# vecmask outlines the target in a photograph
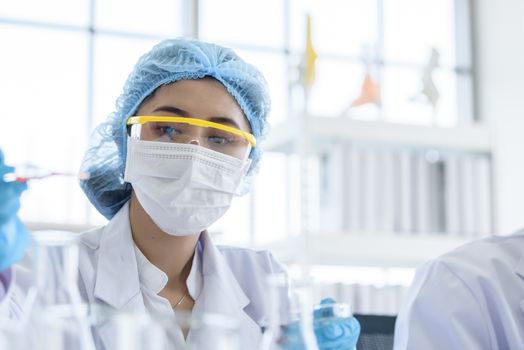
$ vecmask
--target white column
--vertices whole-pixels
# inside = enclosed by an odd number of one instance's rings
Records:
[[[520,228],[524,228],[524,39],[524,2],[520,0],[472,0],[473,6],[474,24],[477,112],[480,118],[490,125],[493,131],[494,195],[495,232],[499,234],[508,234]]]

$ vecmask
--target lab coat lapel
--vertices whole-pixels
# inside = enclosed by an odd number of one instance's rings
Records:
[[[203,246],[202,259],[203,288],[201,294],[197,299],[193,312],[196,315],[202,314],[206,312],[224,315],[234,318],[239,324],[240,329],[239,333],[241,341],[241,348],[246,349],[256,349],[261,339],[261,330],[259,326],[243,309],[251,302],[241,288],[232,272],[221,253],[211,240],[207,232],[202,232],[201,241]]]
[[[524,279],[524,255],[522,255],[516,267],[515,271],[518,276],[522,279]],[[520,308],[523,313],[524,313],[524,300],[523,298],[520,302]]]
[[[104,228],[100,240],[99,253],[94,293],[95,300],[104,303],[117,310],[123,310],[146,311],[140,288],[137,264],[129,221],[129,215],[128,204],[125,204],[122,208]],[[98,327],[98,333],[106,349],[116,349],[116,330],[113,325],[107,322],[103,322]]]

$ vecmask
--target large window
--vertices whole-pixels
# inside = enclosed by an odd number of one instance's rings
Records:
[[[0,144],[7,157],[7,162],[15,165],[32,164],[51,171],[77,172],[93,127],[108,116],[114,110],[115,102],[131,69],[140,56],[161,38],[184,35],[184,18],[182,1],[171,0],[133,1],[54,0],[50,1],[23,0],[1,5],[0,10],[0,43],[3,47],[0,62],[1,97],[0,101],[4,124],[0,131]],[[91,207],[74,178],[57,177],[30,183],[30,191],[24,194],[21,215],[26,222],[86,225],[102,224],[105,220]]]

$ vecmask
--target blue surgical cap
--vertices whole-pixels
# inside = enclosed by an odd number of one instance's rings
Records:
[[[81,173],[89,174],[89,179],[79,181],[80,185],[91,202],[102,215],[109,219],[129,200],[131,192],[131,185],[123,181],[126,158],[127,130],[126,126],[127,118],[135,113],[143,101],[159,87],[176,81],[211,77],[221,82],[235,99],[246,116],[252,131],[258,142],[265,136],[267,128],[266,118],[270,107],[267,84],[262,74],[253,66],[245,62],[231,49],[193,39],[172,39],[162,41],[141,57],[126,81],[123,91],[116,103],[116,110],[101,124],[96,128],[91,138],[89,147],[85,154],[81,167]],[[257,147],[252,150],[250,157],[252,162],[247,178],[252,177],[260,158],[260,149]]]

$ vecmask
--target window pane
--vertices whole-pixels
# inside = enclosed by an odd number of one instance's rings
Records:
[[[251,195],[245,195],[245,196],[233,198],[232,205],[222,218],[221,218],[209,228],[209,232],[212,234],[219,244],[242,245],[244,246],[250,243],[250,207]]]
[[[436,126],[456,126],[459,121],[458,111],[458,106],[457,95],[458,91],[457,86],[457,75],[452,71],[440,69],[436,71],[434,76],[435,84],[439,89],[440,95],[436,110]],[[465,115],[459,118],[467,119],[471,116]],[[465,100],[460,102],[466,104],[469,102]]]
[[[284,20],[283,16],[284,6],[281,0],[254,1],[232,0],[224,0],[220,1],[212,0],[202,0],[200,10],[200,37],[205,40],[220,42],[275,47],[283,47],[284,43]]]
[[[315,115],[329,117],[338,117],[351,103],[355,99],[359,96],[364,72],[364,68],[361,64],[336,60],[319,58],[317,61],[315,83],[311,91],[309,105],[309,112]],[[300,103],[294,106],[296,110],[301,111],[301,107]],[[294,99],[298,102],[302,99]]]
[[[384,70],[384,77],[383,112],[384,116],[387,121],[423,125],[429,125],[450,126],[455,125],[457,118],[457,84],[455,74],[451,71],[441,70],[437,70],[434,75],[434,83],[440,95],[435,110],[427,100],[424,95],[421,95],[422,85],[421,79],[422,75],[421,71],[415,69],[405,68],[389,67]]]
[[[124,84],[127,78],[140,56],[150,50],[157,41],[149,40],[142,40],[104,35],[96,36],[95,47],[94,105],[93,109],[95,125],[101,122],[111,113],[114,112],[116,99],[122,93]]]
[[[291,8],[290,15],[291,45],[293,51],[301,51],[305,48],[306,28],[306,13],[311,14],[312,32],[315,50],[320,53],[325,53],[355,55],[361,55],[362,45],[374,45],[377,38],[377,9],[375,0],[362,1],[356,0],[333,0],[313,1],[291,0]]]
[[[255,194],[254,210],[256,214],[255,223],[256,244],[262,244],[283,239],[290,232],[286,232],[291,215],[290,210],[295,208],[299,208],[299,202],[296,201],[297,197],[290,197],[291,187],[298,184],[298,181],[289,182],[286,172],[286,167],[290,159],[282,154],[270,153],[268,152],[263,155],[259,173],[256,175],[254,196]],[[294,203],[290,203],[291,198],[295,199]]]
[[[63,32],[12,26],[0,25],[0,40],[4,52],[12,53],[0,56],[0,93],[2,101],[3,126],[0,130],[0,146],[4,149],[8,163],[15,164],[31,163],[50,170],[59,171],[77,172],[85,146],[86,134],[85,128],[87,85],[87,36],[83,33]],[[82,223],[85,218],[85,200],[76,180],[68,178],[37,180],[30,183],[29,191],[25,194],[21,214],[23,219],[34,221]],[[20,45],[20,43],[30,43],[30,45]]]
[[[0,8],[0,17],[12,17],[25,20],[53,22],[57,22],[62,24],[87,25],[88,21],[88,0],[18,0],[14,1],[4,1]]]
[[[108,30],[125,31],[149,34],[175,36],[183,35],[183,19],[185,15],[182,12],[182,0],[151,0],[147,1],[139,0],[105,0],[96,2],[96,26],[102,29]]]
[[[409,62],[417,64],[426,64],[433,46],[440,54],[440,65],[455,65],[456,60],[455,37],[454,0],[385,0],[385,21],[384,25],[385,37],[385,61]]]
[[[288,113],[287,102],[288,97],[287,86],[287,61],[286,56],[279,54],[272,54],[250,51],[236,50],[239,55],[247,62],[254,65],[262,72],[268,83],[271,100],[271,111],[268,120],[270,124],[274,124],[285,119]]]

